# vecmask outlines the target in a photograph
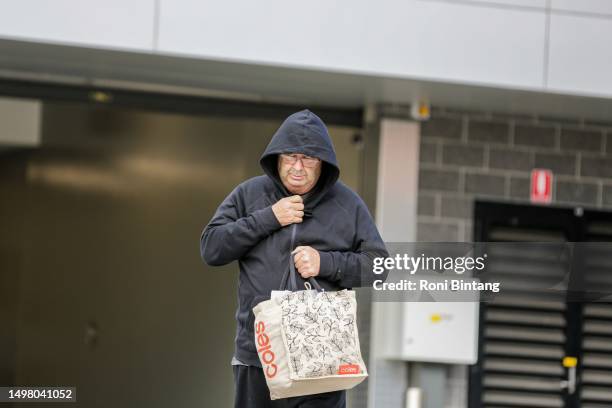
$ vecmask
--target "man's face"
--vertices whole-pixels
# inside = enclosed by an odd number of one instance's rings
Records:
[[[278,157],[278,174],[284,186],[293,194],[304,194],[311,190],[316,185],[321,173],[322,164],[319,159],[301,154],[280,154]]]

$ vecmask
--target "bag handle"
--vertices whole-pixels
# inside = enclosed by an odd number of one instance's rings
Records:
[[[281,289],[286,288],[288,283],[289,290],[294,291],[298,290],[297,278],[297,274],[291,253],[294,248],[297,229],[297,224],[293,224],[291,232],[291,240],[289,262],[289,270],[285,272],[281,281]],[[324,290],[314,277],[309,277],[308,282],[318,291],[324,291]],[[308,286],[305,287],[309,290]]]

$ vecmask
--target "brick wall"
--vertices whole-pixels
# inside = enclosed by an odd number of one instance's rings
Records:
[[[460,112],[437,108],[433,112],[431,120],[422,123],[421,134],[417,240],[422,241],[473,241],[473,202],[477,198],[497,199],[501,201],[529,202],[530,172],[535,167],[548,168],[554,172],[553,205],[576,205],[595,208],[612,208],[612,123],[591,123],[580,120],[531,116],[513,116],[474,112]],[[446,408],[465,408],[468,383],[466,370],[459,366],[449,366]]]
[[[574,119],[519,115],[510,115],[452,110],[437,107],[433,109],[431,120],[422,123],[421,132],[417,240],[422,241],[472,241],[473,202],[475,198],[497,199],[501,201],[529,202],[530,169],[538,167],[551,169],[554,174],[553,205],[573,205],[612,210],[612,123],[597,123]],[[468,382],[465,367],[448,365],[445,408],[466,408]],[[380,394],[397,395],[400,388],[404,386],[402,379],[394,377],[388,373],[378,372],[377,377],[382,378]],[[410,120],[410,107],[394,105],[380,105],[378,109],[378,118],[389,117]],[[367,407],[362,391],[357,398],[351,400],[353,408]],[[367,319],[370,309],[368,304],[362,311],[361,319]]]
[[[435,108],[431,120],[422,123],[421,137],[418,218],[418,241],[472,241],[472,208],[474,199],[480,197],[508,201],[529,202],[530,170],[536,167],[551,169],[554,173],[553,204],[564,205],[578,205],[594,208],[612,208],[612,123],[594,123],[578,120],[532,116],[511,116],[472,112],[462,112]]]

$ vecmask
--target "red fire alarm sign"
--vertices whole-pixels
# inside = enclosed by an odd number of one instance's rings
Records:
[[[531,173],[531,191],[530,196],[531,202],[538,203],[550,203],[552,200],[552,171],[545,169],[533,169]]]

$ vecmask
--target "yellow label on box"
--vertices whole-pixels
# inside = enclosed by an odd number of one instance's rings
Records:
[[[564,357],[563,359],[563,363],[562,363],[565,368],[569,368],[576,367],[577,365],[578,359],[575,357]]]

